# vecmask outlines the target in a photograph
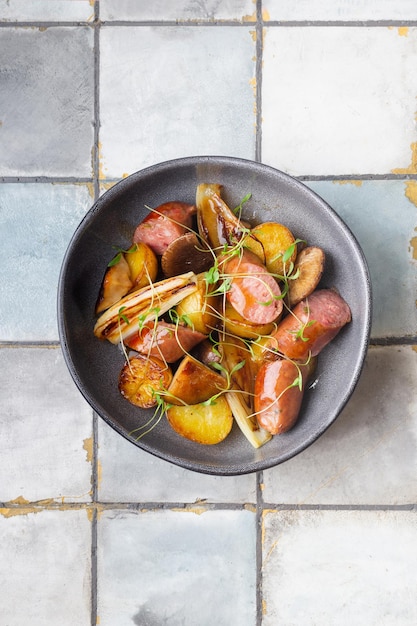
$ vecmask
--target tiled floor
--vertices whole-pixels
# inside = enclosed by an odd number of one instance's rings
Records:
[[[417,613],[417,4],[411,0],[301,0],[194,0],[100,0],[0,0],[0,368],[0,552],[1,626],[94,626],[156,625],[217,626],[416,626]],[[196,474],[170,465],[135,448],[94,415],[73,384],[60,352],[56,319],[56,289],[61,261],[72,233],[97,196],[114,181],[145,166],[171,158],[198,154],[228,155],[260,160],[298,177],[329,202],[352,229],[368,258],[374,293],[372,339],[363,374],[352,398],[338,420],[315,444],[294,459],[257,475],[219,477]]]

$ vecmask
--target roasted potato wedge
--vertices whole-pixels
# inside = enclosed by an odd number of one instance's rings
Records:
[[[291,265],[295,261],[297,253],[297,247],[295,243],[295,239],[291,231],[283,224],[271,222],[266,222],[255,226],[252,230],[253,237],[262,244],[265,256],[265,264],[269,272],[275,275],[282,276],[287,274]],[[290,254],[284,263],[283,256],[289,248],[293,246],[292,254]]]
[[[208,400],[226,388],[227,382],[223,376],[218,373],[189,355],[187,355],[182,360],[176,372],[168,389],[167,402],[180,405],[185,404],[192,405],[201,403]]]
[[[237,312],[227,300],[224,309],[224,327],[227,333],[243,338],[250,339],[256,339],[261,335],[268,335],[273,332],[274,328],[276,327],[276,323],[274,322],[266,324],[255,324],[250,322]]]
[[[142,242],[138,242],[132,246],[132,249],[125,253],[125,258],[130,270],[130,277],[133,283],[134,288],[137,289],[141,288],[156,280],[158,272],[158,261],[156,256],[152,249],[146,244]]]
[[[142,408],[151,408],[157,404],[155,394],[166,391],[172,380],[172,370],[162,360],[155,357],[149,357],[139,354],[136,356],[131,357],[122,369],[119,378],[119,390],[122,395],[133,404]]]
[[[208,285],[204,279],[204,273],[197,274],[197,287],[195,291],[185,298],[177,305],[176,310],[180,317],[186,317],[188,322],[192,325],[193,329],[204,334],[209,334],[213,328],[217,326],[219,322],[219,315],[218,310],[220,302],[219,296],[211,296],[210,291],[214,289],[214,285]]]
[[[225,439],[232,429],[233,421],[232,413],[228,403],[224,397],[218,397],[213,403],[182,406],[173,406],[168,408],[166,412],[168,421],[173,429],[179,434],[184,437],[200,444],[211,445],[219,443]]]
[[[120,254],[119,260],[114,264],[108,267],[105,273],[96,305],[96,314],[101,313],[116,303],[132,289],[134,283],[131,279],[129,266],[123,254]]]
[[[316,246],[309,246],[300,251],[297,257],[294,267],[294,274],[298,276],[289,282],[288,298],[290,308],[292,308],[302,300],[311,294],[316,288],[323,274],[325,262],[325,254],[323,250]]]

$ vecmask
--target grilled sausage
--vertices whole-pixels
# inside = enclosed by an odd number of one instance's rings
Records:
[[[327,289],[323,289],[314,292],[307,298],[295,306],[291,313],[286,316],[279,324],[277,330],[272,335],[268,347],[276,350],[290,359],[305,361],[309,356],[316,356],[338,333],[351,319],[351,311],[344,299],[335,291]]]
[[[159,206],[153,211],[137,226],[133,236],[133,243],[143,242],[150,246],[156,254],[162,255],[170,244],[176,239],[187,232],[192,227],[192,217],[196,210],[196,206],[181,202],[168,202]]]

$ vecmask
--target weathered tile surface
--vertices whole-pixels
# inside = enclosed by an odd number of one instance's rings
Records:
[[[417,56],[417,28],[380,27],[376,28],[352,27],[280,28],[266,27],[264,39],[262,94],[262,113],[263,161],[291,174],[387,174],[393,172],[415,170],[415,144],[417,137],[415,122],[415,95],[417,91],[417,75],[414,69]]]
[[[209,511],[199,515],[193,512],[169,511],[140,512],[132,511],[114,511],[102,514],[98,527],[99,544],[98,553],[98,614],[101,626],[121,626],[125,624],[169,624],[173,626],[188,624],[228,626],[233,624],[255,626],[255,515],[247,511]]]
[[[295,3],[291,0],[263,0],[264,19],[279,20],[344,20],[348,21],[361,20],[415,20],[417,16],[417,7],[414,0],[369,0],[365,2],[358,0],[344,0],[336,2],[332,0],[299,0]]]
[[[417,285],[417,181],[387,180],[375,180],[373,181],[316,181],[306,183],[330,204],[351,229],[357,238],[363,250],[369,265],[373,292],[373,306],[372,337],[378,337],[415,335],[417,327],[417,309],[416,305]]]
[[[31,184],[7,183],[0,186],[0,238],[2,253],[2,262],[0,266],[0,341],[38,341],[59,339],[56,320],[56,305],[58,278],[65,251],[76,228],[92,202],[92,198],[86,185],[46,184],[35,183]]]
[[[173,503],[184,502],[190,503],[202,501],[215,502],[256,503],[256,475],[231,477],[209,476],[183,469],[160,459],[141,450],[123,438],[100,419],[99,426],[99,440],[98,457],[100,467],[99,500],[103,502],[127,502],[131,501],[150,502],[169,502]]]
[[[253,21],[255,10],[254,2],[250,0],[207,0],[198,3],[193,0],[177,0],[173,2],[166,2],[166,0],[154,0],[150,2],[138,2],[134,0],[100,0],[100,17],[104,20],[124,20],[128,21],[141,20],[162,20],[166,21],[173,20],[236,20]]]
[[[93,146],[93,32],[89,27],[67,28],[50,28],[1,28],[0,33],[0,54],[2,71],[0,75],[0,130],[2,139],[0,143],[0,176],[91,176],[91,153]]]
[[[172,27],[137,27],[103,28],[101,34],[101,175],[105,177],[120,177],[152,164],[183,156],[213,154],[255,158],[254,70],[255,43],[250,28],[223,27],[218,29],[197,27],[178,28]],[[223,59],[227,58],[226,72]]]
[[[369,352],[361,378],[352,398],[340,416],[325,434],[309,448],[290,461],[263,473],[264,486],[263,497],[265,502],[291,504],[374,505],[403,505],[415,503],[417,499],[417,401],[415,390],[417,377],[417,353],[414,346],[390,346],[386,347],[372,347]]]
[[[28,0],[0,0],[0,21],[8,22],[21,21],[76,21],[88,21],[93,19],[94,13],[91,0],[36,0],[36,2],[28,2]]]
[[[1,444],[0,467],[0,502],[34,502],[42,500],[53,500],[59,502],[88,502],[91,498],[92,412],[75,387],[66,368],[59,348],[19,348],[0,348],[0,396],[2,400],[0,407],[0,438]]]
[[[33,512],[29,509],[14,516],[9,510],[0,509],[0,533],[2,538],[0,550],[1,623],[8,626],[18,626],[29,623],[35,626],[49,626],[54,623],[63,626],[89,626],[91,622],[90,598],[91,594],[91,525],[85,511],[49,511]]]
[[[264,519],[263,563],[263,613],[262,626],[275,626],[280,623],[289,626],[331,624],[335,626],[349,626],[353,623],[368,626],[413,626],[417,620],[417,548],[416,544],[417,516],[416,511],[272,511],[266,513]]]

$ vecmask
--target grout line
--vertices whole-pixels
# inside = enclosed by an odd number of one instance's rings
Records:
[[[262,547],[262,542],[263,530],[262,526],[263,522],[263,508],[264,510],[262,489],[263,483],[263,472],[261,471],[256,474],[256,497],[257,501],[256,510],[256,626],[262,626],[262,621],[263,587],[262,566],[263,560]]]
[[[99,198],[100,192],[100,152],[99,148],[100,144],[99,136],[100,132],[100,33],[99,10],[99,3],[95,1],[95,14],[94,45],[94,140],[92,160],[93,176],[94,198],[95,202]]]
[[[94,147],[97,152],[97,162],[93,169],[93,177],[75,177],[33,176],[0,176],[0,183],[10,184],[17,183],[38,183],[61,184],[87,184],[96,183],[97,177],[99,183],[108,184],[114,184],[122,180],[121,177],[117,178],[99,178],[99,160],[98,156],[99,136],[99,127],[95,131],[95,145]],[[409,180],[417,180],[417,173],[413,173],[395,174],[391,173],[381,174],[342,174],[314,175],[298,175],[286,174],[299,181],[353,181],[396,180],[400,181]],[[262,81],[261,69],[256,68],[257,92],[256,96],[257,116],[257,134],[261,135],[261,115],[262,111],[261,92],[261,85],[258,85],[258,81]],[[259,144],[259,158],[257,154],[256,160],[262,163],[260,156],[261,147]],[[97,95],[97,116],[99,116],[99,111],[98,92]],[[262,54],[257,52],[257,63]],[[259,137],[259,143],[261,143],[261,137]]]
[[[92,437],[93,441],[92,464],[92,500],[95,506],[92,517],[91,526],[91,603],[91,626],[95,626],[98,622],[98,566],[97,562],[98,530],[97,526],[98,520],[98,511],[97,507],[99,474],[98,465],[99,461],[98,456],[98,449],[99,445],[98,436],[98,421],[99,417],[95,411],[92,411]],[[92,159],[94,199],[94,202],[98,200],[100,193],[100,152],[99,148],[100,118],[100,39],[99,2],[95,0],[94,5],[94,102],[94,139]]]
[[[263,39],[262,16],[262,0],[257,0],[256,9],[257,22],[256,23],[256,64],[255,73],[256,87],[255,104],[256,110],[255,129],[255,160],[261,163],[262,157],[262,76],[263,54]]]
[[[188,27],[253,27],[255,21],[244,21],[240,19],[212,19],[196,18],[192,20],[183,19],[173,20],[121,20],[105,21],[95,20],[97,25],[108,27]],[[296,20],[261,20],[261,24],[270,27],[341,27],[360,27],[367,28],[390,27],[417,27],[417,20],[388,20],[308,20],[304,19]],[[77,21],[17,21],[0,22],[0,28],[55,28],[94,27],[95,23],[83,20]]]

